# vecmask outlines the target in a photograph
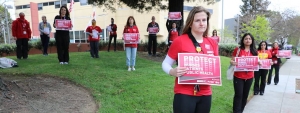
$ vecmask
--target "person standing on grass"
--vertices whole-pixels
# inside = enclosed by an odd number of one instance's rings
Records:
[[[126,58],[126,64],[128,67],[128,71],[135,71],[136,58],[137,50],[137,44],[125,44]],[[123,33],[139,33],[138,26],[137,28],[135,20],[133,16],[129,16],[126,23],[125,27],[123,31]]]
[[[266,82],[266,77],[268,73],[268,69],[259,69],[259,71],[255,71],[254,74],[255,78],[254,87],[254,95],[258,95],[259,92],[261,94],[259,95],[264,95],[264,93]],[[262,41],[259,45],[257,51],[258,49],[258,55],[260,60],[267,59],[271,59],[272,57],[271,53],[267,49],[267,43],[266,41]]]
[[[27,59],[28,57],[28,50],[29,52],[28,45],[28,41],[30,40],[31,36],[31,31],[29,23],[25,18],[25,14],[22,12],[19,13],[19,18],[13,21],[12,26],[12,35],[14,39],[15,40],[16,40],[17,49],[16,51],[17,59]]]
[[[114,39],[114,51],[116,51],[116,45],[117,31],[116,33],[117,29],[117,25],[115,23],[114,25],[114,20],[115,19],[111,18],[111,24],[109,25],[110,27],[109,31],[110,29],[109,34],[110,34],[109,39],[110,37],[108,48],[107,52],[108,51],[109,52],[112,39]]]
[[[158,23],[155,22],[155,18],[156,17],[152,16],[152,22],[149,23],[147,27],[147,32],[149,32],[148,43],[148,54],[149,56],[153,55],[151,56],[156,56],[157,42],[157,34],[159,31],[159,27]],[[158,31],[154,33],[152,33],[148,30],[151,28],[155,28],[156,26],[158,29]],[[151,53],[151,49],[153,50]]]
[[[275,85],[277,85],[279,81],[279,73],[280,65],[282,62],[280,58],[277,58],[279,49],[278,43],[276,42],[274,42],[273,45],[273,47],[270,51],[272,55],[272,61],[275,63],[271,66],[271,70],[270,68],[268,78],[267,85],[270,85],[271,83],[272,76],[273,70],[274,68],[275,70],[275,74],[274,81]]]
[[[46,16],[42,16],[42,22],[39,23],[39,26],[40,36],[43,48],[43,55],[46,56],[48,55],[48,51],[47,53],[50,37],[50,33],[52,30],[50,23],[47,22]]]
[[[253,80],[254,75],[254,71],[242,71],[238,72],[234,72],[234,76],[233,83],[235,94],[234,93],[233,106],[233,113],[242,113],[245,107],[249,93]],[[235,59],[236,54],[238,54],[238,57],[257,56],[258,54],[255,46],[255,42],[254,37],[249,33],[245,33],[247,34],[244,34],[240,42],[241,45],[237,48],[235,48],[232,54],[233,57],[232,58],[230,62],[233,66],[237,65],[237,64],[234,59]],[[239,49],[239,54],[238,52]]]
[[[58,59],[61,65],[62,64],[69,64],[69,45],[70,41],[69,30],[60,30],[56,29],[55,37],[56,45],[57,49]],[[61,7],[59,11],[59,15],[57,15],[54,19],[53,27],[56,28],[55,21],[56,19],[60,19],[71,20],[69,12],[66,6],[61,6]]]
[[[178,78],[186,73],[188,69],[185,67],[178,67],[172,68],[173,64],[178,60],[178,53],[195,53],[211,55],[218,56],[218,44],[210,38],[208,36],[209,24],[210,14],[208,10],[203,7],[199,6],[193,8],[190,12],[187,18],[186,23],[183,29],[183,34],[175,39],[171,45],[167,54],[162,64],[162,68],[164,72],[174,77],[175,77],[174,95],[173,106],[173,113],[210,113],[212,97],[212,89],[210,85],[183,84],[178,84]],[[200,47],[195,47],[196,45],[194,41],[200,45],[201,49],[197,49]]]
[[[178,32],[177,28],[175,21],[173,24],[172,22],[172,27],[169,31],[168,44],[169,48],[170,47],[172,43],[175,39],[176,38],[179,36],[179,30]]]
[[[99,36],[102,31],[100,27],[98,26],[96,26],[96,21],[94,18],[92,21],[92,26],[87,27],[86,31],[89,35],[90,49],[90,53],[92,58],[99,58],[99,41],[100,37]]]
[[[213,32],[211,38],[214,39],[218,44],[220,42],[220,38],[217,34],[217,30],[213,30]]]

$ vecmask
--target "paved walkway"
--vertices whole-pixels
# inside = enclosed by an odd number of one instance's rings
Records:
[[[263,96],[257,95],[254,96],[247,104],[245,108],[244,113],[300,113],[300,94],[295,92],[295,78],[300,78],[300,56],[292,56],[292,58],[287,60],[287,61],[280,69],[279,73],[279,77],[280,81],[279,81],[278,85],[274,85],[273,79],[272,78],[272,83],[270,85],[266,85],[265,92]]]

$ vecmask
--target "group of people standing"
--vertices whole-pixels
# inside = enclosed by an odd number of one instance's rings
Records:
[[[178,36],[175,40],[171,40],[172,42],[168,51],[167,55],[162,63],[162,69],[168,74],[175,77],[173,108],[173,113],[208,113],[210,112],[212,96],[212,89],[210,85],[200,85],[182,84],[178,84],[178,77],[182,76],[189,70],[185,67],[172,67],[178,60],[178,54],[183,52],[186,53],[193,53],[206,54],[215,56],[219,56],[218,47],[218,43],[220,39],[217,35],[217,31],[214,29],[213,34],[210,38],[208,35],[210,14],[204,7],[198,6],[200,7],[194,7],[190,12],[187,18],[186,23],[183,29],[182,35]],[[258,49],[256,49],[255,40],[251,33],[245,33],[240,41],[240,46],[234,49],[232,54],[231,65],[237,65],[237,62],[234,61],[235,57],[255,56],[259,56],[259,59],[272,59],[272,67],[270,70],[266,69],[261,69],[258,71],[250,71],[234,72],[233,87],[234,85],[233,113],[242,113],[244,109],[247,102],[249,92],[254,78],[255,78],[254,95],[258,94],[263,95],[266,82],[266,77],[269,70],[268,85],[271,83],[272,73],[273,68],[275,68],[275,77],[274,81],[276,86],[279,81],[278,75],[280,63],[281,63],[280,58],[277,58],[278,48],[278,43],[273,43],[273,48],[270,50],[267,49],[267,44],[264,40],[260,43]],[[197,49],[198,45],[199,45],[201,49]],[[192,43],[196,40],[196,44]],[[259,80],[261,80],[260,84],[259,86]],[[210,48],[206,48],[207,45]],[[176,28],[174,24],[174,28]]]

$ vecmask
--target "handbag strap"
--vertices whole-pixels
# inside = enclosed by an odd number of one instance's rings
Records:
[[[240,52],[240,48],[239,47],[236,55],[236,57],[238,57]]]

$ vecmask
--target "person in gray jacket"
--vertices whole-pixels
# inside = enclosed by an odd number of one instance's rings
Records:
[[[39,23],[39,27],[40,35],[41,40],[43,49],[43,55],[46,56],[48,55],[47,49],[48,51],[48,46],[50,38],[50,34],[52,29],[50,23],[47,22],[46,16],[42,16],[42,22]]]

